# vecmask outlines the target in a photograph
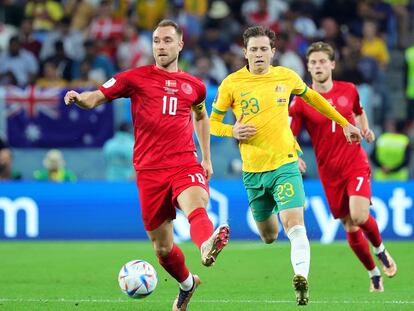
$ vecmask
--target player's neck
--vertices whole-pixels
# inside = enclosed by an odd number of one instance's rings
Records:
[[[171,73],[179,72],[178,71],[178,64],[177,62],[173,62],[166,66],[162,66],[162,65],[156,63],[156,67],[161,70]]]
[[[248,64],[247,67],[246,65],[247,69],[250,73],[251,73],[255,75],[262,75],[266,74],[270,71],[270,67],[257,69],[250,68]]]
[[[320,93],[325,93],[330,91],[333,87],[333,81],[332,79],[328,79],[327,81],[321,82],[313,81],[312,84],[312,89]]]

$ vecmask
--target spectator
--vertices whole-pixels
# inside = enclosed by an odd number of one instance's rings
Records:
[[[136,29],[136,26],[132,24],[127,24],[123,29],[123,40],[119,44],[117,50],[117,55],[116,55],[118,66],[121,71],[124,71],[128,69],[150,64],[153,61],[151,42],[148,38],[139,34]]]
[[[21,43],[22,48],[23,48],[31,52],[36,58],[37,59],[39,59],[40,52],[42,47],[42,45],[33,35],[33,20],[29,18],[27,18],[22,21],[19,34],[19,38]]]
[[[288,48],[289,44],[289,34],[284,32],[279,34],[279,39],[277,43],[275,62],[278,65],[283,66],[294,70],[303,80],[306,72],[304,63],[299,55],[293,50]]]
[[[321,20],[320,24],[319,35],[319,39],[331,45],[336,51],[340,51],[345,45],[345,39],[340,29],[340,25],[332,18],[330,17],[326,17]]]
[[[24,14],[23,15],[22,1],[10,0],[4,0],[0,2],[0,21],[5,24],[7,25],[11,25],[17,28],[19,28],[21,24]]]
[[[76,175],[72,171],[65,169],[65,163],[62,152],[56,149],[50,149],[46,154],[43,160],[44,169],[36,170],[33,175],[36,180],[41,181],[66,182],[67,181],[76,181]]]
[[[0,78],[3,78],[3,75],[9,75],[10,73],[16,78],[17,85],[21,86],[25,86],[29,84],[34,82],[36,75],[38,71],[38,63],[36,59],[32,53],[22,48],[18,36],[10,38],[9,49],[4,51],[0,56]]]
[[[115,74],[115,69],[113,64],[111,60],[107,56],[103,54],[98,52],[95,40],[88,40],[84,43],[85,49],[85,56],[84,61],[86,60],[91,64],[92,68],[90,77],[94,80],[103,83]],[[80,62],[76,62],[73,67],[72,75],[73,79],[79,79],[80,75]]]
[[[218,86],[218,82],[214,77],[213,73],[212,72],[213,68],[211,60],[207,55],[200,55],[195,61],[195,65],[191,73],[195,76],[203,80],[204,84],[207,86],[211,85],[215,85]]]
[[[57,23],[57,27],[53,30],[48,32],[43,43],[42,48],[40,54],[40,59],[43,61],[49,57],[53,56],[57,53],[56,48],[56,42],[62,42],[65,54],[70,58],[74,60],[82,60],[85,54],[84,45],[84,38],[81,32],[74,30],[70,28],[71,23],[71,19],[69,16],[65,16]]]
[[[153,30],[160,20],[164,18],[167,12],[168,2],[167,0],[153,0],[151,1],[136,1],[136,2],[132,18],[135,23],[139,29],[145,31],[149,35],[152,30]]]
[[[95,80],[94,81],[93,75],[91,70],[92,68],[90,62],[86,60],[85,60],[81,62],[80,67],[80,76],[79,78],[74,80],[70,83],[70,87],[72,88],[79,89],[83,89],[94,88],[99,87],[101,83]]]
[[[240,29],[243,27],[237,17],[237,11],[233,11],[231,7],[229,1],[213,1],[211,5],[210,9],[207,14],[205,25],[207,25],[207,28],[211,26],[220,29],[220,35],[223,40],[227,42],[234,42],[239,40],[240,33]]]
[[[287,12],[289,8],[289,4],[286,3],[286,1],[276,0],[251,0],[243,3],[242,8],[242,13],[246,20],[249,25],[256,25],[256,24],[268,27],[272,29],[273,31],[278,32],[280,26],[279,21],[283,14]]]
[[[409,176],[408,168],[410,159],[410,146],[409,137],[404,133],[405,125],[405,120],[389,120],[387,124],[387,130],[378,137],[373,151],[370,158],[377,167],[374,174],[374,179],[378,181],[388,181],[392,180],[397,181],[404,181],[408,180]]]
[[[366,20],[363,24],[363,36],[361,50],[362,55],[376,59],[381,69],[385,68],[389,61],[389,56],[388,49],[386,43],[377,33],[377,26],[375,22],[370,20]]]
[[[20,173],[13,170],[13,166],[12,161],[13,159],[11,150],[6,143],[1,140],[0,141],[0,181],[11,180],[18,180],[22,179],[22,175]]]
[[[398,35],[398,47],[402,49],[406,48],[410,26],[410,14],[412,14],[408,8],[410,5],[409,0],[383,0],[383,2],[388,3],[391,7],[395,16],[396,20]]]
[[[18,30],[13,26],[11,25],[3,24],[0,19],[0,51],[6,50],[8,48],[10,39],[18,34]]]
[[[60,20],[63,16],[63,9],[60,3],[56,1],[50,0],[30,0],[26,3],[25,10],[25,16],[33,19],[33,28],[36,34],[41,41],[46,33],[54,29],[56,22]]]
[[[45,62],[43,70],[43,77],[39,78],[36,82],[36,86],[43,88],[63,88],[67,85],[67,81],[61,78],[61,77],[58,72],[57,66],[54,62],[48,61],[50,62]]]
[[[106,180],[113,181],[134,180],[135,176],[135,172],[132,163],[133,157],[134,137],[131,132],[131,128],[129,123],[122,123],[113,138],[109,139],[104,145],[103,149],[106,162]]]
[[[114,42],[113,40],[117,40],[121,39],[122,35],[122,31],[126,21],[123,17],[119,18],[114,17],[112,13],[111,2],[108,0],[104,0],[100,2],[100,3],[96,17],[92,20],[89,28],[89,37],[92,39],[99,39],[108,40],[107,42],[110,44]]]
[[[58,75],[61,79],[62,78],[67,81],[71,81],[72,79],[72,73],[74,61],[69,57],[66,55],[63,42],[59,40],[58,39],[55,43],[54,54],[53,54],[44,61],[44,63],[49,62],[50,62],[54,63],[57,69]]]
[[[86,33],[91,20],[93,19],[94,13],[95,8],[92,2],[88,0],[68,0],[64,2],[64,15],[72,16],[71,25],[71,29],[79,31],[85,34]]]
[[[345,25],[350,26],[354,20],[356,16],[357,12],[357,6],[358,0],[328,0],[323,2],[321,9],[321,17],[331,17],[341,25]]]

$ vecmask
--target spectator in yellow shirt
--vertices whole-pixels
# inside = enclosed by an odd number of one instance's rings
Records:
[[[362,41],[361,52],[363,56],[367,56],[376,59],[381,69],[385,68],[389,61],[389,56],[388,49],[384,40],[379,36],[377,32],[377,26],[375,22],[370,20],[366,20],[363,24],[363,37]]]

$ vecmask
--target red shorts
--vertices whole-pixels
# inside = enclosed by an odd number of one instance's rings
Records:
[[[147,231],[151,231],[159,227],[162,223],[168,219],[175,219],[176,215],[177,197],[186,189],[192,186],[199,186],[209,192],[208,183],[204,170],[200,164],[198,163],[193,165],[176,167],[157,170],[143,170],[137,171],[136,178],[139,194],[141,210],[144,226]]]
[[[330,209],[335,219],[336,218],[345,218],[349,213],[349,200],[350,196],[362,196],[371,199],[371,172],[369,167],[365,168],[362,168],[351,172],[347,177],[340,180],[322,180],[323,185]]]

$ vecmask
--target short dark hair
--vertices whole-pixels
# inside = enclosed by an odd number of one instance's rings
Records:
[[[6,141],[4,140],[0,137],[0,150],[4,149],[8,149],[9,147]]]
[[[183,33],[182,29],[181,29],[177,23],[172,20],[167,19],[163,19],[165,20],[160,21],[155,28],[154,31],[158,28],[161,27],[166,27],[170,26],[174,28],[175,29],[177,34],[181,37],[182,37]]]
[[[397,119],[395,122],[395,128],[397,133],[404,133],[406,125],[406,121],[403,119]]]
[[[332,46],[325,42],[319,41],[317,42],[313,42],[308,48],[306,54],[306,59],[309,60],[309,57],[312,53],[317,52],[322,52],[326,53],[331,61],[334,61],[335,59],[335,52]]]
[[[252,37],[259,37],[264,36],[268,37],[270,42],[271,48],[275,48],[276,36],[275,32],[266,27],[262,26],[253,26],[246,29],[243,34],[244,46],[246,49],[249,39]]]

